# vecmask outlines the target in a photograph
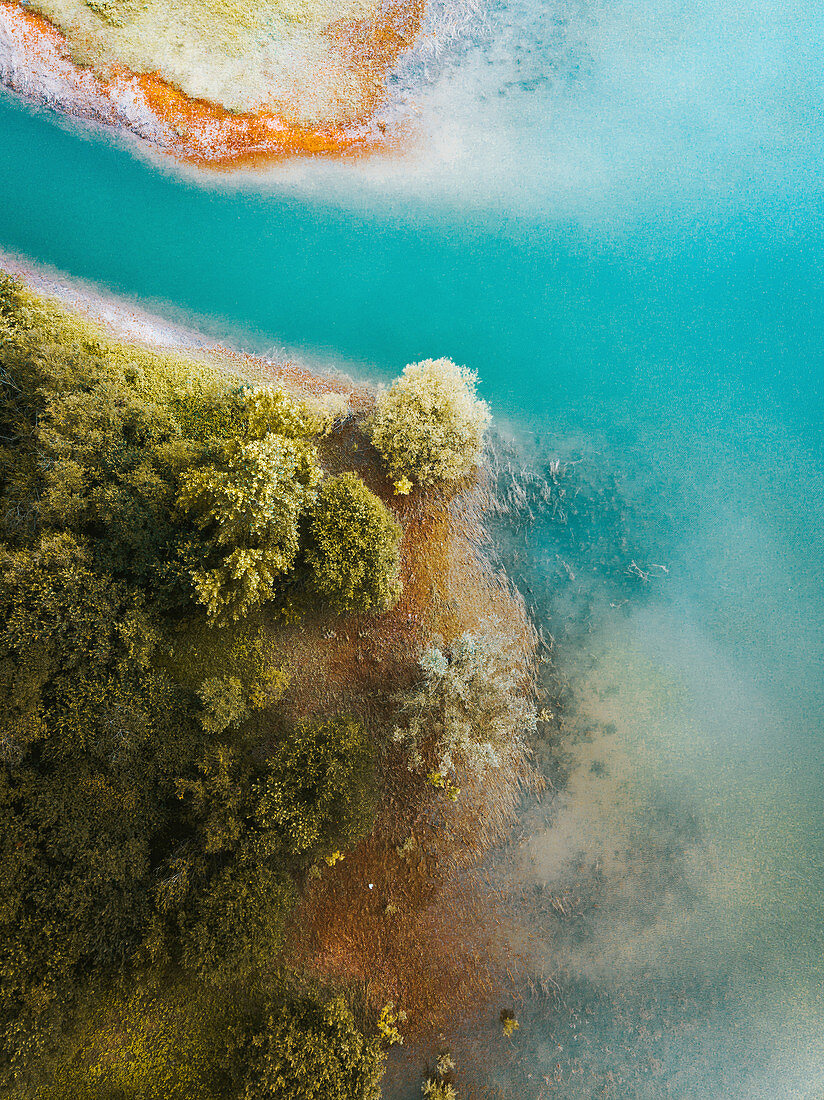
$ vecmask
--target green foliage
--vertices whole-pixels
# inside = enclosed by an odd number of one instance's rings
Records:
[[[378,1038],[367,1039],[357,1027],[351,1011],[344,998],[339,996],[324,1002],[300,996],[292,996],[270,1010],[265,1021],[265,1027],[253,1039],[249,1056],[249,1066],[243,1100],[379,1100],[384,1059]]]
[[[220,389],[205,389],[189,386],[178,389],[169,399],[186,435],[204,442],[218,444],[226,438],[241,443],[264,440],[269,433],[293,440],[305,439],[324,434],[329,428],[330,418],[324,409],[287,395],[284,391],[263,386],[257,388],[243,381],[230,388],[225,385]]]
[[[381,395],[370,428],[373,443],[381,454],[400,493],[408,492],[410,478],[423,485],[455,480],[469,473],[477,462],[490,416],[487,404],[476,395],[477,375],[445,358],[408,365],[388,390]]]
[[[387,1046],[398,1045],[403,1045],[403,1037],[397,1025],[406,1020],[406,1013],[402,1011],[395,1012],[394,1002],[390,1002],[382,1008],[378,1021],[378,1032],[382,1040]]]
[[[0,769],[0,830],[4,875],[0,890],[0,1040],[6,1043],[13,1067],[21,1068],[49,1045],[51,1032],[60,1027],[83,973],[116,971],[127,965],[140,945],[150,912],[155,860],[163,857],[162,839],[174,825],[169,777],[182,768],[197,749],[182,701],[172,685],[162,674],[124,662],[86,664],[40,685],[39,710],[26,713],[18,694],[4,740],[12,747]],[[40,719],[35,731],[30,714]]]
[[[298,993],[289,984],[278,982],[263,995],[250,994],[237,982],[230,992],[161,971],[136,989],[113,988],[91,994],[81,1007],[76,1027],[47,1082],[31,1090],[32,1100],[379,1100],[384,1060],[378,1036],[367,1038],[357,1024],[347,1000],[341,995]]]
[[[233,1093],[227,1072],[230,1056],[227,1031],[235,1024],[235,1014],[222,996],[207,989],[174,981],[170,976],[162,975],[164,983],[154,980],[127,993],[115,989],[92,997],[84,1007],[64,1055],[47,1084],[35,1090],[35,1100],[192,1100],[222,1100]]]
[[[29,300],[24,289],[7,287],[2,312],[11,337],[2,345],[4,440],[0,465],[5,506],[3,537],[27,543],[38,530],[70,531],[86,542],[96,567],[145,588],[155,604],[178,605],[189,600],[189,588],[179,558],[186,535],[173,511],[179,472],[197,458],[200,441],[184,435],[172,394],[178,366],[151,355],[109,345],[79,324],[67,321]],[[207,375],[194,372],[188,383],[194,405],[205,401],[207,393],[230,404],[231,390]]]
[[[409,746],[411,767],[417,769],[424,765],[424,756],[436,762],[427,777],[432,786],[442,789],[454,801],[460,791],[449,778],[463,769],[476,775],[499,766],[502,758],[522,751],[525,735],[537,728],[534,702],[525,695],[520,679],[519,664],[511,640],[496,634],[480,635],[464,634],[448,646],[435,642],[423,654],[420,661],[422,678],[417,688],[404,699],[394,739]]]
[[[30,290],[18,279],[0,271],[0,340],[5,378],[18,398],[36,390],[39,379],[44,380],[49,391],[85,385],[88,380],[99,375],[127,381],[150,402],[165,404],[184,403],[195,407],[210,396],[225,394],[229,388],[226,377],[210,365],[120,342],[110,337],[97,325],[53,302],[48,302]]]
[[[278,392],[231,384],[207,368],[117,344],[0,275],[0,759],[0,1082],[23,1085],[64,1050],[52,1096],[100,1098],[210,1097],[219,1075],[197,1013],[214,1003],[208,990],[261,981],[279,961],[285,921],[308,869],[361,837],[371,823],[371,750],[361,726],[345,717],[278,730],[270,709],[287,686],[281,658],[260,605],[299,558],[301,523],[314,501],[320,471],[308,436],[325,428],[325,417]],[[177,972],[204,993],[190,1010],[145,984],[145,967]],[[126,989],[113,1000],[99,990]]]
[[[400,596],[399,565],[399,547],[401,528],[382,503],[355,474],[347,473],[326,479],[321,486],[312,517],[311,542],[307,555],[315,588],[332,608],[340,612],[381,612],[392,606]]]
[[[511,1010],[502,1010],[500,1017],[502,1028],[505,1036],[509,1038],[513,1036],[515,1032],[519,1027],[519,1023]]]
[[[166,588],[174,580],[173,563],[175,531],[171,510],[173,488],[160,456],[161,449],[175,437],[176,429],[167,409],[145,403],[129,386],[103,378],[86,391],[60,393],[47,397],[34,435],[41,454],[42,476],[38,521],[44,526],[70,531],[89,540],[99,565],[109,572],[124,576],[148,588]]]
[[[265,969],[276,958],[282,943],[283,925],[295,898],[294,867],[308,867],[342,847],[353,845],[372,826],[372,748],[361,727],[349,718],[302,724],[285,731],[260,765],[220,742],[204,749],[194,778],[177,780],[176,789],[183,806],[182,819],[190,839],[186,852],[177,856],[158,887],[157,908],[164,918],[156,942],[178,944],[179,960],[202,979],[218,983],[246,978]]]
[[[0,347],[5,351],[22,343],[35,324],[35,314],[25,294],[22,281],[0,269]]]
[[[209,891],[203,891],[189,916],[182,922],[180,956],[184,967],[209,983],[219,985],[258,976],[277,959],[282,946],[285,921],[296,899],[296,885],[285,870],[253,858],[240,858],[230,862],[213,876]]]
[[[263,439],[269,432],[293,440],[309,438],[323,434],[329,429],[330,416],[318,406],[314,407],[287,397],[284,391],[261,387],[251,392],[246,403],[246,412],[248,419],[248,434],[251,439]]]
[[[372,782],[373,772],[372,747],[362,726],[351,718],[342,718],[302,723],[281,740],[268,757],[266,779],[260,784],[256,818],[263,830],[276,829],[293,855],[310,855],[314,859],[328,855],[340,847],[350,847],[370,830],[373,814]]]
[[[222,734],[227,728],[240,725],[248,716],[249,712],[245,697],[244,686],[241,680],[235,676],[214,676],[204,681],[199,692],[200,699],[203,704],[203,713],[201,720],[204,730],[210,733]]]
[[[432,770],[426,774],[426,779],[430,786],[438,790],[442,790],[447,798],[452,802],[456,802],[461,792],[460,787],[453,783],[449,777],[440,771]]]
[[[188,544],[189,560],[202,563],[191,568],[191,577],[199,599],[213,620],[238,619],[274,595],[277,580],[293,568],[299,549],[299,521],[303,512],[313,503],[321,472],[310,444],[269,433],[264,439],[224,448],[223,462],[191,469],[183,474],[177,503],[201,531],[201,542]]]
[[[422,1087],[422,1091],[425,1097],[429,1100],[458,1100],[458,1094],[453,1084],[431,1077],[424,1082]]]
[[[128,667],[145,665],[155,642],[151,619],[127,588],[93,569],[88,548],[68,533],[45,534],[29,550],[0,549],[0,626],[0,683],[5,705],[0,716],[0,750],[5,760],[16,761],[31,743],[46,734],[45,721],[53,694],[70,691],[72,680],[93,678],[98,667],[118,658]]]
[[[280,667],[282,656],[278,645],[262,616],[250,615],[241,622],[232,622],[218,626],[209,623],[205,616],[196,614],[175,623],[174,634],[159,658],[165,670],[186,689],[197,694],[202,706],[201,723],[205,730],[215,733],[237,728],[252,714],[272,705],[280,698],[289,681],[288,673]]]
[[[314,447],[306,440],[327,430],[329,420],[321,412],[268,387],[251,390],[241,387],[221,402],[212,398],[188,403],[188,424],[208,445],[203,452],[211,458],[182,471],[176,503],[179,509],[198,530],[198,538],[187,542],[184,553],[194,590],[212,621],[224,623],[241,618],[276,595],[278,581],[293,569],[299,552],[301,517],[314,502],[321,473]]]
[[[436,1069],[439,1076],[444,1077],[451,1073],[455,1070],[455,1063],[449,1051],[439,1054],[436,1064]]]
[[[449,1053],[445,1052],[438,1056],[435,1072],[427,1077],[422,1086],[422,1093],[430,1100],[458,1100],[458,1094],[454,1086],[449,1079],[455,1068],[454,1061]]]

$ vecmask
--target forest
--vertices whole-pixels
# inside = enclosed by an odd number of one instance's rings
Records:
[[[505,585],[494,595],[515,626],[469,632],[473,611],[444,616],[436,584],[421,585],[422,568],[449,573],[428,551],[443,543],[448,503],[473,479],[489,414],[470,372],[443,359],[414,364],[364,413],[351,410],[342,396],[262,385],[209,364],[123,343],[5,274],[0,282],[0,361],[2,373],[0,676],[5,704],[0,721],[0,840],[4,873],[0,887],[0,1017],[4,1090],[20,1098],[272,1098],[362,1100],[378,1097],[387,1048],[399,1041],[408,1006],[423,1024],[428,1013],[398,975],[375,987],[354,965],[331,974],[302,926],[308,913],[334,929],[323,890],[348,890],[341,873],[350,852],[399,850],[396,833],[414,847],[424,832],[455,855],[490,804],[484,792],[495,773],[500,821],[505,821],[528,771],[526,737],[535,720],[528,675],[529,630]],[[312,673],[312,661],[335,646],[344,624],[370,649],[369,659],[331,675]],[[492,583],[478,566],[475,585]]]

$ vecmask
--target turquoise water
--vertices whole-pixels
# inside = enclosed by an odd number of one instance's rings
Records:
[[[824,630],[824,486],[822,482],[824,247],[822,16],[812,4],[731,2],[530,5],[526,0],[490,8],[488,33],[457,37],[441,59],[409,64],[403,95],[416,98],[421,137],[407,159],[354,166],[309,164],[263,175],[208,180],[142,159],[126,147],[0,96],[0,246],[101,285],[251,349],[289,348],[374,377],[390,377],[417,357],[448,355],[475,368],[504,428],[538,469],[557,457],[575,509],[565,524],[540,516],[515,548],[504,530],[501,539],[531,603],[559,639],[558,671],[573,687],[564,739],[547,753],[563,789],[548,808],[527,814],[527,839],[510,858],[515,926],[528,920],[529,897],[571,891],[573,918],[531,920],[534,963],[558,982],[557,996],[524,1009],[515,1042],[498,1049],[487,1079],[517,1097],[814,1100],[824,1094]]]

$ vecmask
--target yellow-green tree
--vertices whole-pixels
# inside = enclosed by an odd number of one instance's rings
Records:
[[[278,581],[293,568],[299,551],[300,518],[314,502],[321,475],[314,448],[308,442],[269,433],[261,439],[238,445],[226,444],[220,460],[183,472],[177,504],[199,530],[199,539],[188,544],[192,582],[198,597],[213,621],[236,620],[274,596]]]
[[[407,492],[409,478],[424,486],[458,479],[469,473],[477,462],[490,416],[487,404],[476,395],[476,373],[443,358],[407,365],[401,376],[379,397],[370,428],[370,434],[400,492]]]
[[[312,516],[310,545],[307,554],[314,586],[325,602],[338,612],[376,613],[387,610],[400,596],[399,561],[400,526],[383,503],[355,474],[348,472],[325,480],[321,486]]]

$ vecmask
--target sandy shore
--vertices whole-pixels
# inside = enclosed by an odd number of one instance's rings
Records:
[[[368,407],[374,401],[374,389],[366,383],[355,380],[330,366],[325,370],[314,364],[310,366],[286,355],[275,358],[243,353],[215,341],[194,329],[159,317],[124,299],[108,294],[91,284],[63,276],[60,272],[37,266],[22,258],[0,250],[0,268],[20,277],[35,291],[57,301],[96,323],[114,339],[147,347],[155,351],[186,356],[209,362],[227,372],[268,384],[317,395],[338,394],[344,397],[352,410]]]

